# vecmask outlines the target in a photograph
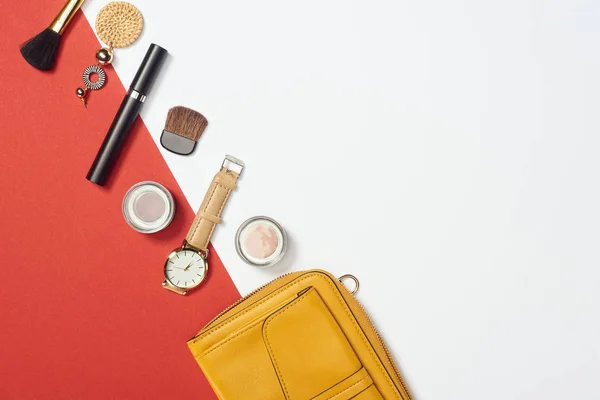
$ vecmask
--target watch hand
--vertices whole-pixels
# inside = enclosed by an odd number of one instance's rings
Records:
[[[187,265],[183,270],[186,271],[191,267],[192,263],[191,263]]]

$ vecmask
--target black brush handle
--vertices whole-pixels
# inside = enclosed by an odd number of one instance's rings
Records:
[[[117,159],[124,141],[128,137],[130,130],[138,115],[143,103],[139,98],[137,99],[128,94],[123,100],[118,111],[89,171],[86,178],[90,181],[98,185],[103,186],[111,172]]]
[[[142,105],[160,70],[168,53],[165,49],[155,44],[151,44],[133,80],[128,93],[123,100],[108,132],[87,175],[88,180],[98,185],[103,186],[112,170],[117,159],[124,141],[125,141],[135,120],[138,116]]]

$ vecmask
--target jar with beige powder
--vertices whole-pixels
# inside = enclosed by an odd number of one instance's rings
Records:
[[[281,225],[271,218],[263,216],[256,216],[247,220],[241,225],[237,231],[235,239],[235,244],[238,255],[247,263],[252,266],[263,267],[271,266],[277,263],[284,256],[287,246],[287,234]]]

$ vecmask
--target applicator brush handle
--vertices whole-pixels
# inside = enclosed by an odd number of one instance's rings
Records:
[[[49,27],[53,31],[61,35],[69,23],[77,11],[81,6],[85,0],[69,0],[60,12],[53,21]]]
[[[136,119],[150,89],[154,83],[168,53],[165,49],[155,44],[151,44],[130,86],[129,92],[124,98],[119,109],[88,173],[86,178],[90,181],[98,185],[103,186],[107,180],[117,159],[124,142],[128,136],[131,128]]]

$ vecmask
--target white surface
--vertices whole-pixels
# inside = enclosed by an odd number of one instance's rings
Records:
[[[150,42],[165,46],[173,54],[142,115],[157,144],[168,108],[181,104],[203,112],[210,124],[192,158],[163,153],[192,206],[196,209],[226,152],[245,160],[247,167],[213,242],[239,289],[244,293],[290,269],[325,268],[337,274],[352,273],[361,279],[360,297],[391,346],[416,399],[474,400],[511,399],[600,399],[600,293],[599,130],[600,2],[591,0],[549,1],[447,1],[307,0],[300,2],[265,0],[137,2],[147,22],[141,41],[130,49],[118,50],[116,69],[127,86]],[[252,269],[236,256],[233,239],[237,226],[248,217],[260,214],[274,217],[288,230],[291,246],[283,264],[271,270]],[[91,22],[106,1],[92,0],[83,7]]]

